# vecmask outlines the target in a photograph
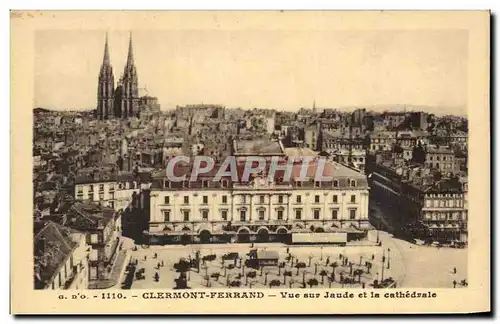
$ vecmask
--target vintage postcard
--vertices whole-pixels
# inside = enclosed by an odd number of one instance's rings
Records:
[[[343,11],[11,11],[12,208],[11,213],[11,313],[18,314],[346,314],[407,313],[465,313],[490,311],[490,171],[489,94],[490,13],[486,11]]]

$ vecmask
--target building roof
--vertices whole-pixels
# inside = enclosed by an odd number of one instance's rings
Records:
[[[449,179],[443,179],[435,183],[426,190],[426,192],[430,193],[435,192],[442,193],[444,192],[459,193],[463,192],[462,188],[462,184],[458,178],[453,178]]]
[[[84,232],[97,230],[105,228],[109,222],[113,220],[115,216],[115,209],[103,207],[93,204],[75,203],[67,213],[62,225]]]
[[[221,164],[215,165],[213,169],[205,173],[199,174],[196,181],[190,181],[191,172],[193,165],[177,163],[173,169],[173,174],[178,177],[186,176],[185,182],[181,181],[171,181],[167,188],[164,187],[163,180],[166,180],[166,170],[162,170],[153,174],[152,189],[164,188],[169,190],[183,189],[218,188],[222,188],[222,182],[215,182],[213,179],[219,170]],[[321,175],[324,177],[330,177],[334,179],[322,182],[321,187],[328,188],[333,186],[333,181],[337,182],[336,186],[341,187],[349,187],[348,180],[355,180],[358,182],[357,186],[362,187],[367,186],[367,181],[366,176],[357,171],[342,165],[336,162],[325,161]],[[266,183],[272,182],[279,184],[295,185],[296,180],[301,179],[302,165],[298,157],[292,165],[291,169],[290,180],[285,178],[286,170],[276,170],[273,181],[267,180],[271,163],[268,163],[260,175],[253,174],[254,178],[250,177],[246,183],[242,181],[245,169],[245,162],[236,163],[236,172],[238,183],[245,185],[249,185],[253,183],[253,179],[263,178]],[[305,172],[305,180],[300,182],[304,184],[299,186],[303,187],[312,186],[315,180],[316,173],[321,171],[319,163],[316,160],[310,161]],[[230,176],[226,176],[221,179],[229,182],[227,188],[232,187],[232,180]],[[203,180],[209,180],[208,187],[203,185]],[[287,163],[283,158],[278,165],[283,165]],[[225,171],[230,171],[230,165]]]
[[[279,142],[266,138],[261,138],[257,139],[244,140],[240,139],[234,141],[234,153],[242,155],[248,155],[255,154],[253,155],[271,154],[282,155],[283,151],[282,147]]]
[[[44,288],[51,282],[61,266],[67,259],[77,245],[69,236],[70,233],[75,232],[68,228],[52,222],[46,222],[35,235],[34,240],[34,261],[35,287]]]
[[[284,154],[290,157],[309,156],[316,156],[319,154],[318,153],[309,148],[301,147],[287,147],[289,148],[284,148]]]

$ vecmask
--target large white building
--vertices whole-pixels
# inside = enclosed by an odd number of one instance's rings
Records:
[[[348,239],[363,236],[370,227],[368,217],[368,184],[365,176],[351,169],[334,162],[326,162],[323,176],[332,176],[333,180],[324,182],[316,181],[314,177],[318,163],[310,163],[305,181],[296,181],[302,165],[294,165],[291,179],[285,182],[278,171],[273,179],[267,178],[267,171],[247,182],[232,182],[228,179],[213,181],[216,169],[208,174],[200,175],[197,181],[171,182],[167,180],[165,171],[154,176],[151,191],[149,226],[148,236],[151,243],[184,242],[236,242],[287,241],[291,233],[348,232]],[[183,166],[179,174],[190,172],[190,166]],[[237,172],[241,175],[243,165],[239,163]]]

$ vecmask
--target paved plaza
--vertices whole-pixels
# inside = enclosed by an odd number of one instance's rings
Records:
[[[141,247],[132,252],[132,260],[137,260],[137,270],[144,268],[144,279],[134,280],[131,289],[171,289],[175,287],[175,280],[180,275],[173,266],[182,258],[187,259],[194,258],[198,249],[201,256],[216,254],[215,260],[206,262],[200,268],[200,273],[194,267],[186,274],[188,288],[227,288],[230,282],[239,282],[242,288],[269,288],[271,283],[278,288],[293,288],[310,287],[331,288],[352,288],[370,287],[374,280],[391,277],[396,281],[397,287],[414,288],[452,288],[454,279],[457,283],[467,278],[467,249],[440,248],[420,246],[403,241],[381,232],[380,237],[383,246],[367,246],[289,246],[282,244],[255,244],[253,248],[259,250],[276,251],[279,255],[279,262],[285,262],[285,267],[281,268],[274,266],[265,267],[261,270],[245,267],[244,262],[248,252],[252,249],[251,244],[227,244],[159,246]],[[241,267],[239,261],[227,260],[222,263],[222,255],[235,251],[243,259]],[[351,284],[340,283],[342,277],[352,279]],[[305,263],[305,268],[294,267],[298,263]],[[372,264],[369,270],[366,264],[366,260]],[[334,271],[336,280],[332,281],[332,271]],[[292,260],[287,261],[287,255],[292,255]],[[160,280],[154,280],[157,272]],[[285,271],[292,276],[284,276]],[[382,270],[383,258],[385,262]],[[458,283],[457,288],[462,287]]]

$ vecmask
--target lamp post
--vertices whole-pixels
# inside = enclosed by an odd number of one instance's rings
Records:
[[[388,248],[387,261],[387,269],[390,269],[390,248]]]
[[[385,280],[384,279],[384,271],[385,265],[384,263],[385,259],[385,255],[382,260],[381,273],[381,281]]]

